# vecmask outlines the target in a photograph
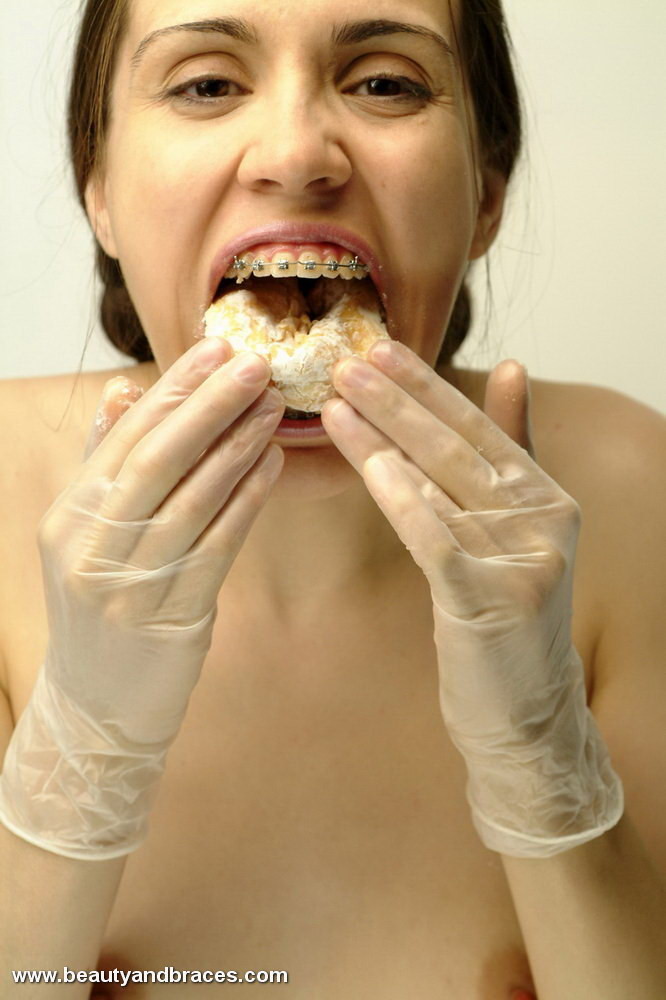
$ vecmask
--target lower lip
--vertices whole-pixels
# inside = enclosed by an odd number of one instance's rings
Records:
[[[317,417],[309,420],[295,420],[283,418],[275,431],[273,436],[278,439],[305,440],[316,438],[328,438],[323,428],[321,417]]]

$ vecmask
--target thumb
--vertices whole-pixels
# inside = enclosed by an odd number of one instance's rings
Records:
[[[144,390],[130,379],[123,376],[118,376],[106,381],[84,451],[84,462],[88,459],[125,412],[144,394]]]
[[[526,368],[514,359],[501,361],[491,372],[486,385],[484,403],[484,412],[491,419],[514,441],[527,451],[530,457],[536,461],[531,424],[529,380]]]

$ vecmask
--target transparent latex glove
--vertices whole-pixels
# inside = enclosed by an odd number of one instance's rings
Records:
[[[516,857],[545,857],[587,842],[616,824],[623,811],[622,786],[611,766],[608,751],[586,702],[583,664],[571,640],[572,571],[579,512],[565,498],[559,503],[534,494],[519,511],[496,510],[450,515],[449,525],[456,538],[473,548],[475,539],[487,553],[482,558],[452,549],[439,580],[432,580],[434,637],[438,653],[440,706],[451,739],[465,759],[468,774],[467,793],[476,829],[487,848]],[[535,539],[530,547],[525,546],[524,524],[531,513],[550,534],[550,543]],[[504,545],[514,543],[515,553],[499,552],[495,540],[500,534]]]
[[[467,793],[475,826],[486,847],[507,855],[542,858],[584,843],[618,823],[623,810],[622,787],[586,702],[583,666],[571,640],[573,564],[580,525],[580,506],[537,465],[530,436],[528,387],[524,370],[514,362],[498,366],[488,379],[483,412],[404,345],[393,343],[370,352],[368,362],[353,362],[365,383],[345,382],[343,365],[334,370],[334,385],[346,402],[326,403],[322,417],[327,432],[356,469],[430,584],[439,672],[441,711],[451,739],[464,757],[468,774]]]
[[[140,388],[120,379],[108,382],[79,474],[50,507],[40,523],[38,537],[49,626],[49,646],[30,699],[11,740],[0,781],[0,820],[18,836],[54,853],[81,859],[106,859],[130,853],[145,839],[149,814],[169,746],[177,734],[211,642],[219,590],[255,518],[268,497],[283,464],[281,449],[267,446],[285,408],[277,391],[265,389],[271,373],[264,361],[251,354],[232,358],[231,346],[212,337],[188,351],[142,397]],[[253,381],[241,381],[242,366],[249,357],[257,364]]]

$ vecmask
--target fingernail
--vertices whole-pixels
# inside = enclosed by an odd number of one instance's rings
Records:
[[[279,390],[273,387],[269,387],[266,391],[266,398],[271,401],[271,407],[279,408],[285,405],[284,400]]]
[[[224,359],[228,352],[225,346],[226,342],[219,338],[205,338],[196,345],[196,349],[194,353],[197,362],[202,362],[220,367]]]
[[[129,384],[127,379],[122,376],[115,376],[107,381],[103,387],[102,400],[103,403],[109,400],[114,396],[127,389]]]
[[[267,389],[261,398],[261,402],[258,408],[257,412],[263,415],[273,415],[283,408],[284,403],[282,398],[278,391],[273,389]]]
[[[356,357],[352,357],[344,361],[336,373],[337,377],[344,385],[351,386],[365,386],[370,382],[373,376],[372,369],[366,364]]]
[[[327,401],[324,405],[327,420],[331,421],[339,426],[356,426],[355,410],[344,399],[335,398]]]
[[[246,384],[256,384],[266,380],[271,376],[266,362],[260,357],[253,353],[247,353],[236,357],[229,363],[233,366],[231,373],[233,377]]]
[[[109,405],[113,408],[111,413],[115,414],[116,419],[126,411],[144,395],[144,389],[122,376],[117,376],[107,382],[104,388],[101,401],[97,412],[98,416],[103,414]]]
[[[130,403],[136,402],[144,393],[144,389],[124,376],[118,376],[108,382],[112,387],[112,394],[115,400]]]
[[[394,346],[394,342],[386,340],[381,340],[372,345],[368,353],[368,360],[379,363],[384,369],[396,370],[402,365],[402,360],[399,356],[397,350]]]

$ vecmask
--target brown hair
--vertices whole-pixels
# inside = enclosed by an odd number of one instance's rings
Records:
[[[461,0],[461,17],[456,39],[465,69],[466,83],[474,110],[483,165],[496,169],[508,180],[512,174],[521,148],[522,128],[520,101],[512,64],[510,40],[504,17],[501,0]],[[127,0],[86,0],[75,53],[68,103],[68,130],[70,153],[80,202],[85,208],[84,195],[89,176],[103,161],[105,139],[109,120],[111,83],[116,55],[126,27]],[[102,326],[111,342],[123,353],[141,362],[153,360],[153,354],[129,295],[118,262],[108,256],[97,244],[97,270],[104,286],[100,309]],[[467,285],[463,283],[457,298],[436,366],[448,365],[469,332],[472,316],[471,299]]]

